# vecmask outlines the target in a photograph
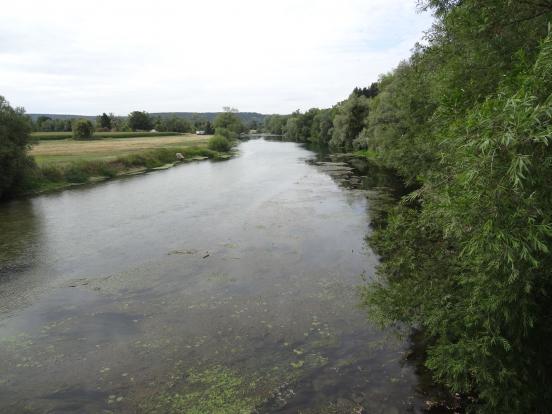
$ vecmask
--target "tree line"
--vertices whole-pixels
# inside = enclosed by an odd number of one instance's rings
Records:
[[[145,111],[134,111],[126,116],[117,116],[112,113],[108,114],[104,112],[93,121],[86,118],[90,123],[95,131],[102,132],[120,132],[149,131],[153,129],[160,132],[170,132],[187,133],[199,130],[203,131],[207,134],[214,134],[214,124],[206,118],[200,115],[195,115],[190,119],[181,116],[173,115],[152,115]],[[55,118],[45,115],[40,115],[34,120],[28,116],[28,121],[33,132],[69,132],[73,131],[75,123],[84,118],[77,118],[63,119]],[[244,125],[244,130],[255,130],[259,128],[258,122],[254,119],[245,123],[240,120]],[[228,112],[237,111],[235,108],[225,107],[222,112]]]
[[[154,116],[144,111],[133,111],[127,117],[116,116],[112,113],[106,114],[105,112],[97,116],[94,122],[87,120],[97,132],[106,132],[110,131],[117,132],[148,131],[154,129],[160,132],[173,132],[186,133],[198,130],[204,130],[208,133],[213,133],[213,125],[206,119],[199,117],[189,120],[175,115],[169,116]],[[35,120],[28,117],[32,132],[72,132],[75,123],[82,118],[61,119],[53,118],[48,116],[42,115]]]
[[[263,126],[263,131],[273,134],[280,135],[286,139],[301,142],[307,142],[320,145],[329,145],[334,151],[345,151],[361,147],[358,139],[366,124],[366,120],[369,110],[369,100],[378,94],[379,87],[377,81],[368,87],[362,88],[356,87],[347,99],[327,109],[312,108],[303,113],[298,110],[289,115],[271,115],[265,118]]]

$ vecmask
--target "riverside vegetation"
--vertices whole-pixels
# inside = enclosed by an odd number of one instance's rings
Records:
[[[216,136],[197,139],[183,135],[174,140],[175,133],[160,132],[104,132],[94,133],[94,125],[87,119],[77,119],[72,123],[73,133],[31,133],[33,125],[22,108],[12,108],[6,100],[0,96],[0,164],[2,171],[0,182],[0,198],[7,198],[18,195],[46,191],[127,174],[132,174],[146,170],[170,166],[177,161],[175,154],[179,152],[180,160],[219,159],[227,158],[239,134],[244,131],[244,126],[234,112],[221,113],[214,121],[216,128]],[[147,116],[146,112],[138,112],[142,118]]]
[[[552,403],[551,362],[548,352],[552,343],[552,273],[552,191],[552,39],[551,34],[552,2],[536,0],[512,1],[495,0],[420,0],[420,8],[433,11],[436,20],[422,45],[417,45],[411,57],[368,88],[356,88],[349,98],[329,109],[315,109],[286,116],[273,116],[266,120],[266,129],[292,140],[327,143],[337,151],[359,150],[369,158],[398,172],[412,191],[387,211],[387,225],[376,228],[369,241],[382,258],[378,279],[367,284],[362,294],[370,316],[384,325],[420,328],[426,345],[426,364],[436,381],[464,397],[469,410],[496,413],[545,413]]]
[[[552,3],[547,0],[506,1],[502,0],[420,0],[420,9],[433,12],[436,20],[423,43],[416,46],[411,57],[367,88],[356,88],[349,98],[331,108],[266,117],[264,128],[270,134],[281,134],[287,139],[331,146],[334,151],[354,151],[397,172],[411,191],[387,210],[385,222],[376,227],[369,240],[382,258],[377,280],[369,281],[361,293],[369,315],[383,325],[419,328],[426,348],[425,364],[437,382],[464,398],[468,410],[493,413],[545,413],[552,402],[551,365],[548,350],[552,342],[551,280],[552,210],[552,150],[550,144],[552,137]],[[29,133],[19,111],[10,108],[2,99],[2,166],[8,172],[1,177],[0,190],[5,192],[25,182],[23,173],[33,165],[25,155],[26,141],[13,138]],[[232,138],[231,121],[219,124],[219,135]]]

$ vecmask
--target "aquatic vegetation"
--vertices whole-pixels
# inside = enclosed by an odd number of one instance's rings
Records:
[[[171,393],[167,392],[153,398],[153,400],[143,405],[142,410],[149,413],[165,413],[170,414],[175,413],[198,414],[242,414],[251,413],[255,407],[260,401],[259,397],[254,395],[256,381],[249,381],[231,370],[220,366],[215,366],[201,371],[193,370],[189,372],[182,390],[178,392]]]

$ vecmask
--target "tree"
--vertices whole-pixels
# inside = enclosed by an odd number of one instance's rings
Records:
[[[337,106],[337,111],[333,123],[333,131],[330,143],[333,147],[348,150],[353,147],[353,143],[358,137],[365,126],[365,121],[369,111],[369,99],[362,95],[359,96],[352,92],[348,99]]]
[[[204,130],[206,134],[213,134],[215,131],[213,126],[210,121],[206,121],[204,126]]]
[[[161,116],[158,115],[153,121],[152,119],[153,125],[153,129],[155,129],[157,131],[166,131],[165,129],[165,125]]]
[[[353,94],[357,96],[364,96],[367,98],[374,98],[379,92],[378,82],[374,82],[367,88],[361,88],[357,87],[353,89]]]
[[[134,131],[141,130],[147,131],[152,129],[153,125],[153,121],[147,112],[143,111],[134,111],[129,114],[128,119],[128,124],[130,128]]]
[[[233,138],[238,138],[240,133],[244,132],[244,126],[240,119],[234,111],[225,111],[217,115],[213,123],[215,130],[219,128],[223,128],[229,131],[233,134]]]
[[[268,132],[272,134],[279,135],[283,135],[285,126],[287,121],[287,117],[283,115],[271,115],[266,117],[264,121],[264,129]]]
[[[253,119],[248,123],[248,124],[246,129],[251,130],[258,130],[259,128],[259,124],[257,120]]]
[[[284,137],[288,140],[298,141],[300,137],[299,116],[295,115],[297,116],[290,116],[287,120],[284,129]]]
[[[36,127],[37,131],[47,131],[51,130],[50,124],[51,118],[47,116],[42,115],[37,118],[36,123]]]
[[[94,128],[93,123],[86,119],[77,119],[73,124],[73,138],[76,140],[83,140],[92,138],[94,132]]]
[[[209,139],[208,144],[208,148],[214,151],[225,152],[231,151],[230,150],[232,146],[231,141],[225,137],[220,135],[215,135]]]
[[[324,109],[317,112],[312,121],[310,136],[311,142],[324,145],[328,144],[332,136],[333,129],[333,125],[334,109]]]
[[[166,131],[184,133],[192,131],[192,126],[190,122],[186,119],[172,115],[171,117],[163,118],[162,125],[163,123],[163,129],[159,129]]]
[[[382,259],[377,278],[366,287],[364,296],[371,316],[381,322],[395,326],[411,325],[420,329],[427,345],[425,362],[436,380],[453,392],[470,396],[471,411],[485,413],[546,413],[552,401],[552,365],[548,351],[552,343],[552,254],[552,209],[550,168],[552,157],[552,44],[548,23],[552,14],[552,3],[533,0],[507,2],[499,0],[426,0],[421,5],[433,9],[438,20],[427,36],[428,44],[416,47],[410,59],[380,79],[378,95],[369,101],[369,112],[361,135],[368,146],[376,152],[379,162],[398,171],[415,190],[390,209],[387,225],[374,231],[371,242]]]
[[[116,116],[112,113],[109,114],[110,120],[111,128],[116,131],[130,131],[130,129],[128,126],[127,120],[123,117],[118,117]]]
[[[99,118],[99,124],[101,128],[111,129],[112,125],[111,121],[111,117],[104,112],[101,116],[97,117]]]
[[[12,108],[4,98],[0,95],[0,198],[6,197],[17,191],[22,184],[27,170],[33,167],[33,161],[26,155],[29,148],[30,134],[31,128],[22,108]]]

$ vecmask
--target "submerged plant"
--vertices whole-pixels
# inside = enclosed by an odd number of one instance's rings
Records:
[[[249,382],[243,377],[229,369],[219,366],[215,366],[202,371],[190,371],[180,391],[172,393],[165,392],[155,397],[147,403],[142,405],[142,409],[149,413],[159,413],[212,414],[247,414],[252,412],[261,399],[254,395],[256,382]]]

